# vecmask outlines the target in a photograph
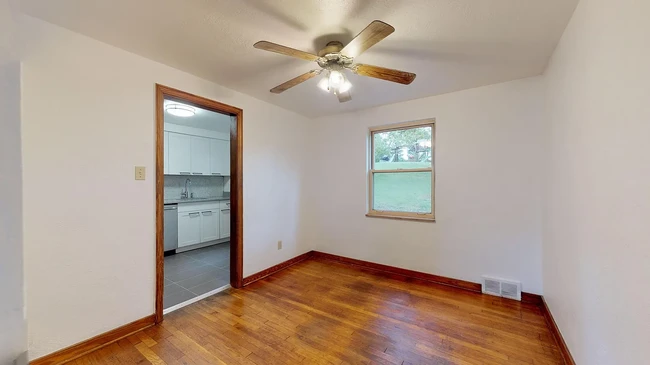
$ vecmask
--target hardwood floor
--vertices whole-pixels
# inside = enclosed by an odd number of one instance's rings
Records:
[[[71,362],[76,365],[102,364],[374,364],[563,364],[561,356],[539,308],[536,306],[425,282],[407,279],[321,259],[312,259],[297,264],[242,289],[232,289],[166,315],[163,323],[126,338]]]

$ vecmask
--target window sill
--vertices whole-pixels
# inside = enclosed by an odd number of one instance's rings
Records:
[[[376,218],[392,219],[399,220],[405,220],[423,222],[435,222],[435,217],[424,217],[406,216],[402,216],[390,215],[367,213],[365,217]]]

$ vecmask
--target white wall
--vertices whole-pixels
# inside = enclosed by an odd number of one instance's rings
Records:
[[[536,77],[375,108],[357,112],[318,119],[317,132],[320,158],[315,164],[312,197],[318,210],[310,221],[314,229],[315,249],[326,252],[479,283],[482,273],[523,281],[523,291],[541,294],[541,205],[540,166],[542,162],[542,85],[540,77]],[[436,117],[436,223],[400,221],[365,217],[367,192],[366,161],[367,155],[366,142],[368,127]]]
[[[8,62],[0,59],[0,109],[2,113],[0,124],[0,193],[0,246],[2,250],[0,257],[0,292],[3,296],[0,300],[0,365],[8,364],[16,358],[27,349],[27,334],[24,313],[23,249],[22,236],[22,207],[20,117],[20,65],[18,61]]]
[[[0,60],[3,64],[10,60],[15,58],[15,51],[14,47],[16,42],[16,23],[14,10],[9,0],[0,0]]]
[[[153,313],[154,309],[155,188],[154,175],[155,82],[242,108],[244,113],[244,275],[248,275],[308,251],[300,226],[301,215],[305,213],[304,185],[300,171],[306,163],[307,137],[313,123],[306,118],[190,75],[33,18],[23,17],[21,27],[24,38],[22,81],[23,94],[24,212],[24,235],[30,358],[36,358]],[[136,165],[146,166],[148,173],[147,181],[135,181],[133,170]],[[277,240],[283,240],[283,250],[277,251]]]
[[[577,364],[646,364],[650,355],[650,293],[647,289],[650,282],[650,73],[649,21],[650,2],[633,0],[610,1],[604,0],[581,0],[546,71],[550,153],[544,221],[544,295]]]
[[[7,1],[1,0],[0,5],[0,108],[2,112],[0,116],[0,244],[2,250],[0,254],[0,334],[0,365],[11,364],[27,350],[27,326],[25,317],[23,260],[22,213],[22,180],[20,106],[20,64],[14,51],[15,37],[15,24],[13,14]]]

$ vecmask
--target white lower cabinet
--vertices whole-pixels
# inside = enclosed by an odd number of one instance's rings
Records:
[[[218,239],[220,238],[220,234],[219,219],[218,209],[213,210],[206,210],[201,212],[201,242],[205,242]]]
[[[179,212],[178,223],[178,247],[182,247],[201,243],[201,214],[198,212]]]
[[[227,203],[229,209],[229,202],[225,201],[224,202],[196,203],[180,204],[178,210],[178,248],[220,239],[229,236],[230,229],[229,224],[229,211],[228,214],[228,223],[224,225],[222,206],[227,206],[223,203]],[[226,227],[228,234],[224,235],[221,227]]]
[[[220,238],[225,238],[230,237],[230,202],[226,201],[222,201],[220,204]]]

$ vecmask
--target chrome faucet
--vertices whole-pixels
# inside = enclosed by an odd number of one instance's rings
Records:
[[[181,192],[181,199],[186,199],[191,196],[190,195],[188,188],[188,184],[189,184],[191,188],[191,181],[188,177],[188,179],[186,179],[185,184],[184,191]],[[191,195],[193,198],[193,193]]]

